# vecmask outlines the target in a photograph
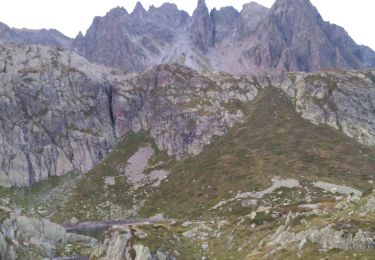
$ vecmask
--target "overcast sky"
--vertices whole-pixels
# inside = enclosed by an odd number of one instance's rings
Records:
[[[45,28],[54,28],[71,37],[75,37],[79,31],[85,33],[91,23],[94,16],[103,16],[110,9],[117,6],[124,6],[130,13],[138,0],[36,0],[3,0],[1,4],[0,13],[0,21],[5,23],[12,27],[21,28],[27,27],[32,29]],[[324,19],[344,27],[354,39],[357,43],[367,45],[375,49],[375,33],[373,33],[373,27],[375,24],[375,0],[311,0],[313,4],[317,7]],[[173,2],[177,4],[179,8],[187,11],[191,14],[195,7],[197,1],[193,0],[141,0],[143,5],[147,10],[150,5],[160,6],[164,1]],[[243,4],[252,0],[206,0],[209,9],[217,7],[232,5],[236,8],[240,10]],[[276,0],[254,0],[265,6],[270,7]]]

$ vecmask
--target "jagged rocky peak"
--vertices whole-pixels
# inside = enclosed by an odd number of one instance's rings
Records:
[[[259,27],[261,23],[266,17],[268,15],[269,9],[255,2],[249,2],[251,3],[244,4],[240,14],[241,18],[240,26],[238,34],[238,37],[240,40],[250,36],[251,35],[256,32],[256,31]]]
[[[308,0],[277,0],[271,8],[270,13],[271,11],[271,17],[278,19],[278,23],[279,22],[286,26],[294,26],[292,27],[298,26],[305,30],[317,23],[323,23],[323,20],[316,7]]]
[[[110,15],[121,18],[127,16],[125,15],[129,15],[128,14],[127,10],[123,7],[118,7],[120,6],[116,7],[110,10],[107,14],[108,15]]]
[[[275,11],[278,10],[299,10],[300,12],[301,13],[306,11],[312,13],[319,14],[318,10],[316,8],[310,1],[311,0],[276,0],[276,1],[271,8],[271,10]]]
[[[77,37],[74,43],[74,49],[91,61],[135,72],[143,71],[155,65],[171,62],[177,62],[194,68],[203,70],[207,68],[226,71],[232,73],[243,73],[275,70],[282,71],[316,71],[326,68],[334,68],[355,69],[375,66],[375,53],[370,49],[363,46],[358,46],[343,29],[324,21],[317,10],[309,0],[277,0],[273,6],[269,9],[253,2],[244,5],[240,13],[232,7],[227,7],[216,10],[209,11],[204,0],[198,0],[196,9],[191,17],[184,11],[179,11],[176,5],[167,3],[158,8],[151,6],[147,12],[139,1],[131,14],[127,14],[126,9],[115,8],[101,18],[96,18],[84,37]]]
[[[205,0],[198,0],[197,8],[195,10],[192,17],[192,21],[189,30],[191,43],[193,47],[197,48],[204,53],[208,52],[209,48],[214,47],[214,25],[206,5]]]
[[[157,22],[169,27],[176,28],[178,27],[178,29],[182,30],[183,28],[190,16],[187,12],[179,10],[177,6],[174,4],[169,3],[165,3],[159,7],[151,6],[150,7],[148,11],[148,17],[153,21],[157,21]]]
[[[133,16],[141,18],[142,17],[147,14],[147,12],[140,1],[139,0],[136,4],[136,5],[132,13],[130,14]]]
[[[224,40],[235,36],[240,19],[240,14],[235,8],[231,7],[224,7],[219,10],[215,8],[212,10],[210,14],[212,18],[214,26],[214,38],[215,44],[219,44],[220,43]]]
[[[344,31],[340,31],[337,26],[333,25],[324,21],[317,10],[309,0],[299,0],[295,1],[287,0],[279,0],[275,2],[266,18],[258,30],[257,47],[253,47],[247,51],[247,59],[258,67],[268,69],[275,69],[283,71],[315,71],[327,68],[360,68],[369,63],[365,63],[362,53],[362,47],[358,46]],[[375,53],[373,51],[370,56],[375,57]]]

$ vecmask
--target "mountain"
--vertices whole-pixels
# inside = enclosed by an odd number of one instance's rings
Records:
[[[375,81],[374,52],[369,48],[357,45],[342,28],[323,21],[316,8],[307,0],[279,0],[269,9],[254,3],[245,4],[240,12],[230,6],[209,11],[204,0],[199,0],[197,8],[191,17],[171,3],[147,10],[139,2],[131,13],[120,7],[112,9],[103,17],[96,17],[85,36],[81,32],[73,42],[54,30],[18,30],[0,23],[0,259],[90,259],[94,260],[195,259],[372,259],[375,254]]]
[[[66,48],[71,48],[73,40],[54,29],[40,29],[36,30],[26,29],[17,29],[8,27],[6,24],[0,22],[0,42],[5,43],[16,43],[31,44],[35,44],[47,46],[58,46]]]
[[[333,259],[349,258],[356,254],[361,259],[371,259],[375,251],[374,234],[375,205],[374,182],[374,120],[375,70],[338,70],[310,73],[276,73],[264,75],[233,75],[222,72],[199,72],[178,64],[158,65],[143,73],[127,74],[119,70],[91,63],[74,52],[57,47],[47,47],[31,45],[7,44],[0,49],[0,79],[2,83],[0,95],[0,166],[0,184],[10,188],[0,188],[0,257],[4,259],[75,258],[83,256],[93,259],[162,259],[168,257],[206,259],[282,259],[296,255]]]
[[[95,18],[92,25],[88,30],[85,36],[79,35],[75,40],[73,45],[75,50],[87,58],[91,61],[112,66],[130,71],[141,71],[150,66],[162,63],[161,59],[167,54],[165,54],[170,48],[171,43],[177,41],[178,36],[183,35],[183,31],[189,17],[187,13],[178,10],[176,6],[171,4],[165,4],[158,8],[152,7],[147,13],[139,2],[132,13],[128,14],[126,10],[122,8],[115,8],[108,12],[106,16]]]
[[[166,4],[158,8],[151,7],[147,12],[139,2],[132,14],[128,14],[125,10],[114,9],[105,16],[96,18],[85,36],[79,35],[73,45],[75,50],[91,61],[117,67],[132,72],[142,71],[155,65],[163,63],[177,62],[198,70],[220,70],[232,73],[239,73],[258,72],[275,70],[282,71],[303,71],[310,72],[328,68],[356,69],[375,67],[375,53],[367,47],[357,45],[343,28],[324,21],[315,7],[307,0],[277,0],[270,10],[255,3],[245,4],[241,13],[231,7],[223,8],[209,12],[204,0],[200,0],[191,18],[187,13],[178,10],[176,6],[170,4]]]
[[[355,69],[374,66],[374,54],[371,55],[371,62],[367,61],[364,54],[366,47],[359,46],[352,40],[342,28],[323,21],[316,8],[311,4],[309,0],[278,0],[272,7],[268,16],[262,24],[257,33],[255,40],[251,39],[246,47],[247,61],[250,65],[266,69],[270,68],[291,71],[315,71],[327,68],[350,68]]]
[[[73,52],[53,47],[6,45],[1,49],[0,78],[3,85],[0,94],[0,116],[3,130],[0,134],[0,139],[3,145],[0,151],[1,157],[0,186],[29,186],[54,176],[61,176],[72,171],[85,172],[91,169],[107,155],[118,141],[132,133],[143,131],[149,132],[159,149],[178,160],[197,155],[218,137],[226,135],[228,131],[246,118],[246,114],[242,106],[256,98],[261,90],[270,85],[282,89],[294,105],[296,111],[304,118],[316,125],[328,125],[364,145],[375,145],[374,111],[372,101],[375,97],[373,71],[343,72],[320,72],[316,74],[274,74],[259,76],[233,76],[229,74],[214,72],[201,74],[187,67],[176,64],[159,65],[146,72],[138,74],[125,74],[115,69],[93,64]]]

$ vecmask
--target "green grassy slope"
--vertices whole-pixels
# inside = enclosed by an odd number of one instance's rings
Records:
[[[320,180],[346,185],[363,190],[372,188],[368,181],[374,177],[375,163],[374,150],[358,144],[338,131],[327,126],[316,126],[301,118],[281,91],[272,87],[263,90],[256,100],[248,104],[237,104],[238,108],[246,112],[246,120],[229,131],[227,135],[218,139],[204,149],[202,153],[195,157],[179,161],[169,158],[165,153],[158,151],[154,160],[154,164],[162,163],[157,168],[168,170],[172,174],[157,188],[145,187],[132,192],[125,178],[118,178],[115,186],[105,186],[103,176],[117,176],[119,166],[124,165],[129,157],[143,144],[148,143],[156,147],[151,138],[145,133],[131,135],[118,145],[107,159],[81,179],[65,205],[55,217],[55,221],[63,221],[75,216],[82,220],[92,220],[132,215],[137,213],[131,211],[118,213],[144,203],[140,210],[140,214],[145,217],[164,212],[167,217],[184,218],[201,218],[210,214],[209,209],[222,199],[231,197],[239,191],[245,192],[263,189],[270,185],[270,179],[275,176],[291,177],[307,183]],[[110,202],[112,206],[104,207],[106,201]],[[119,206],[116,212],[113,205]]]

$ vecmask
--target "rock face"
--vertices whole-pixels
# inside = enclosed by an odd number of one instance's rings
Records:
[[[360,230],[356,233],[352,235],[348,236],[343,230],[334,230],[330,224],[321,229],[310,229],[304,230],[300,232],[294,232],[289,228],[284,226],[280,226],[276,232],[272,237],[270,244],[276,244],[283,245],[294,242],[299,244],[300,251],[307,242],[317,243],[321,245],[323,249],[339,249],[347,251],[350,250],[360,250],[371,249],[375,248],[375,241],[371,234],[364,232]]]
[[[0,22],[0,43],[14,43],[35,44],[47,46],[58,46],[66,48],[71,48],[73,40],[54,29],[48,29],[50,30],[44,29],[37,30],[23,29],[17,29],[8,27],[6,24]]]
[[[329,71],[325,72],[310,74],[298,74],[286,76],[280,85],[293,101],[296,107],[296,111],[300,113],[306,119],[315,124],[326,124],[340,130],[349,136],[361,143],[368,145],[374,145],[375,141],[374,137],[375,131],[374,124],[375,118],[373,101],[375,97],[375,75],[373,71]]]
[[[81,33],[74,42],[74,49],[87,58],[92,61],[132,71],[139,72],[158,64],[177,62],[199,70],[215,69],[235,73],[255,72],[275,70],[282,71],[316,71],[326,68],[338,68],[353,69],[375,67],[375,53],[369,48],[357,45],[350,37],[343,28],[324,21],[314,6],[307,0],[277,0],[270,10],[255,3],[246,4],[240,13],[232,7],[222,8],[218,10],[214,9],[209,13],[204,0],[199,0],[192,17],[183,11],[179,11],[175,5],[165,4],[159,8],[152,7],[147,11],[138,3],[133,13],[128,14],[126,10],[118,8],[112,10],[103,17],[96,17],[92,25],[84,37]]]
[[[191,24],[189,29],[190,37],[191,42],[193,46],[193,48],[197,48],[205,54],[209,48],[213,47],[214,43],[214,30],[212,18],[210,17],[208,9],[206,5],[205,0],[198,0],[198,5],[196,9],[193,14]]]
[[[250,48],[247,51],[247,62],[252,65],[265,69],[271,68],[289,71],[314,71],[329,67],[340,68],[357,68],[370,66],[374,66],[374,54],[369,65],[363,54],[364,48],[355,44],[355,43],[342,28],[323,21],[316,8],[307,0],[299,0],[295,1],[287,0],[278,0],[271,8],[269,14],[260,27],[257,33],[257,40],[253,41]]]
[[[136,243],[134,241],[136,237],[133,233],[131,229],[127,228],[117,228],[119,229],[110,230],[108,235],[103,242],[95,247],[90,257],[94,259],[107,260],[141,260],[145,259],[152,260],[157,260],[176,259],[175,257],[167,255],[160,250],[153,252],[147,247]]]
[[[1,65],[0,81],[2,82],[0,92],[0,107],[1,129],[0,138],[2,145],[0,149],[1,159],[0,182],[2,186],[28,186],[52,176],[60,176],[72,171],[87,171],[105,156],[115,141],[111,118],[110,106],[111,86],[108,80],[101,74],[104,70],[89,63],[83,58],[73,53],[67,52],[57,48],[43,48],[35,46],[23,46],[9,45],[0,49]]]
[[[187,68],[176,65],[159,66],[146,73],[135,75],[126,75],[118,71],[91,64],[81,57],[73,53],[54,48],[10,45],[1,49],[0,78],[2,85],[0,92],[0,109],[1,127],[0,138],[2,145],[0,149],[1,159],[0,182],[2,186],[28,186],[52,176],[60,176],[72,171],[84,172],[89,170],[106,155],[117,141],[130,132],[149,131],[160,149],[180,158],[198,153],[217,136],[222,136],[244,116],[240,110],[229,111],[225,106],[237,100],[244,101],[252,100],[257,95],[259,86],[251,80],[244,77],[238,78],[223,74],[201,75]]]
[[[91,63],[74,53],[57,48],[17,45],[7,45],[0,48],[0,79],[2,83],[0,91],[1,146],[0,151],[0,186],[29,186],[53,176],[60,176],[72,171],[84,172],[89,170],[105,157],[118,140],[132,132],[146,131],[150,133],[159,149],[163,150],[179,159],[200,153],[205,145],[210,144],[215,138],[225,135],[229,129],[244,119],[244,114],[236,104],[252,101],[257,95],[260,89],[271,82],[285,91],[303,117],[316,124],[326,124],[336,128],[361,143],[371,145],[375,144],[374,114],[372,101],[375,97],[374,71],[342,72],[326,72],[311,74],[288,74],[277,78],[236,76],[220,73],[212,73],[200,74],[186,67],[178,65],[160,65],[142,74],[128,74]]]
[[[186,25],[188,17],[187,13],[178,10],[176,6],[171,4],[165,4],[158,8],[151,7],[147,13],[139,2],[134,10],[130,15],[124,8],[116,8],[111,10],[103,17],[96,17],[85,36],[79,35],[74,43],[74,49],[78,52],[92,61],[125,69],[129,71],[141,71],[153,65],[160,64],[159,60],[162,53],[169,47],[171,42],[176,41],[177,37]]]
[[[37,259],[45,257],[51,258],[56,256],[58,244],[60,247],[69,243],[74,244],[82,243],[88,246],[97,243],[95,239],[77,234],[67,233],[65,229],[61,226],[50,222],[44,219],[31,218],[17,215],[13,212],[11,212],[8,217],[0,221],[0,257],[5,260],[26,259]]]

